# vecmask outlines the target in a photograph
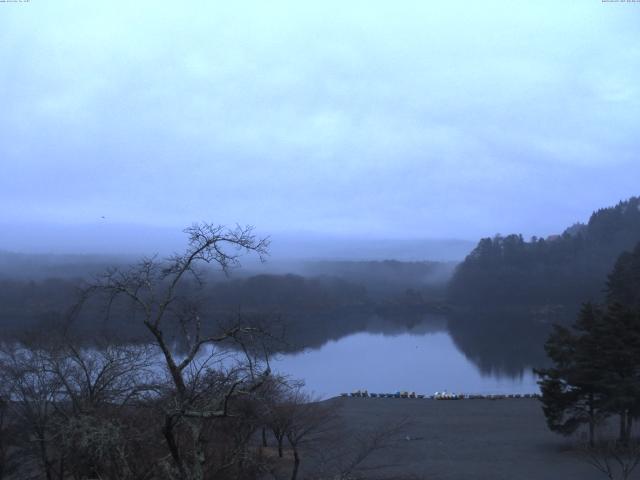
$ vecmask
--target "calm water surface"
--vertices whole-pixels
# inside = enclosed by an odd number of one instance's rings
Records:
[[[299,353],[282,355],[272,365],[275,371],[289,375],[293,378],[304,379],[308,390],[324,398],[359,389],[366,389],[370,392],[381,393],[391,393],[404,390],[427,394],[445,390],[449,392],[490,394],[529,393],[537,392],[536,379],[530,368],[523,368],[520,374],[504,374],[482,370],[458,348],[448,331],[428,332],[417,332],[408,331],[396,334],[358,332],[326,343],[318,349],[309,349]]]

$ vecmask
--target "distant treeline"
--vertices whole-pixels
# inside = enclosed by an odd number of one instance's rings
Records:
[[[290,334],[296,337],[295,344],[320,343],[330,330],[341,331],[339,324],[349,318],[359,325],[374,313],[381,311],[381,315],[388,317],[397,311],[413,314],[424,305],[442,300],[446,283],[445,272],[452,269],[450,265],[433,262],[408,263],[389,261],[385,262],[333,262],[324,266],[321,261],[314,264],[315,276],[265,274],[221,280],[219,272],[209,275],[205,288],[199,292],[199,301],[210,322],[218,322],[239,314],[268,316],[290,325]],[[79,302],[85,279],[94,276],[98,265],[94,263],[84,265],[76,264],[75,272],[83,275],[52,278],[27,279],[22,275],[0,277],[0,324],[5,335],[43,326],[62,325],[68,322],[74,306]],[[121,334],[130,339],[137,337],[136,322],[132,322],[125,306],[113,305],[108,317],[103,305],[87,302],[75,316],[74,327],[91,335],[97,331]],[[306,340],[295,324],[304,323],[312,337]],[[322,326],[316,325],[322,332],[310,327],[322,318]],[[14,263],[24,264],[27,256]],[[352,327],[342,326],[351,332]]]
[[[210,288],[207,301],[214,309],[265,309],[282,311],[333,308],[365,304],[370,300],[365,287],[339,278],[326,276],[309,278],[294,274],[278,275],[261,274],[247,278],[213,283]]]
[[[449,285],[448,294],[449,301],[458,305],[491,307],[557,305],[578,305],[587,300],[602,300],[606,279],[617,258],[622,252],[630,250],[640,241],[640,198],[633,197],[613,207],[601,209],[593,213],[587,224],[577,224],[567,229],[561,235],[551,236],[545,239],[534,237],[527,241],[520,235],[497,236],[480,240],[477,246],[457,268]]]

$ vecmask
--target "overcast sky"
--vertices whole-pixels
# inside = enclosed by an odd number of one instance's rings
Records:
[[[578,220],[586,220],[591,211],[640,192],[640,3],[603,3],[599,0],[561,1],[454,1],[184,2],[32,0],[28,3],[0,3],[0,223],[7,229],[27,225],[100,225],[106,222],[180,228],[194,221],[254,224],[264,233],[298,232],[395,238],[474,238],[499,232],[549,235]]]

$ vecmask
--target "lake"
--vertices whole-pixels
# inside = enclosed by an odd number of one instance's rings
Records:
[[[274,371],[304,380],[308,390],[323,398],[362,389],[377,393],[392,393],[398,391],[413,391],[424,394],[446,391],[456,393],[501,394],[533,393],[538,391],[536,379],[529,364],[536,365],[537,358],[523,359],[509,353],[521,353],[524,349],[517,345],[519,339],[502,339],[496,334],[484,338],[471,332],[452,329],[449,322],[441,318],[428,318],[423,322],[414,323],[409,327],[382,321],[378,318],[372,318],[366,330],[352,333],[337,339],[328,340],[318,348],[308,348],[300,352],[280,355],[272,364]],[[519,340],[526,342],[527,336],[524,330]],[[477,338],[479,343],[469,342],[468,338]],[[482,351],[492,351],[490,356],[482,355]],[[464,341],[456,343],[456,337],[462,337]],[[461,349],[466,347],[469,351],[465,352]]]

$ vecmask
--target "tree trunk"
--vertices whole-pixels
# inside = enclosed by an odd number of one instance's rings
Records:
[[[181,478],[184,480],[189,480],[183,464],[182,459],[173,434],[173,421],[171,417],[167,415],[165,418],[165,424],[162,430],[164,436],[168,446],[169,450],[174,461],[180,473]]]
[[[594,402],[592,393],[589,396],[589,446],[594,448],[595,442],[595,418],[593,402]]]
[[[624,445],[626,445],[627,441],[626,442],[627,437],[626,430],[627,421],[626,416],[626,410],[624,410],[620,412],[619,434],[619,442],[623,444]]]
[[[64,458],[65,457],[61,456],[59,461],[58,476],[59,479],[62,480],[64,479],[64,470],[65,472],[64,463]]]
[[[277,437],[278,443],[278,455],[281,459],[283,456],[283,437]]]
[[[191,470],[191,480],[204,480],[206,458],[205,445],[205,440],[202,435],[201,427],[198,420],[192,420],[189,425],[192,437],[194,453],[194,461]]]
[[[291,480],[295,480],[297,479],[298,469],[299,471],[300,460],[297,449],[294,445],[293,447],[294,461],[294,468],[293,468]]]
[[[262,445],[263,447],[267,447],[268,446],[267,442],[266,431],[266,427],[262,427]]]
[[[51,463],[48,458],[46,440],[44,439],[45,431],[37,432],[40,438],[38,439],[39,444],[40,452],[44,470],[45,472],[46,480],[51,480],[53,479],[51,471]]]

